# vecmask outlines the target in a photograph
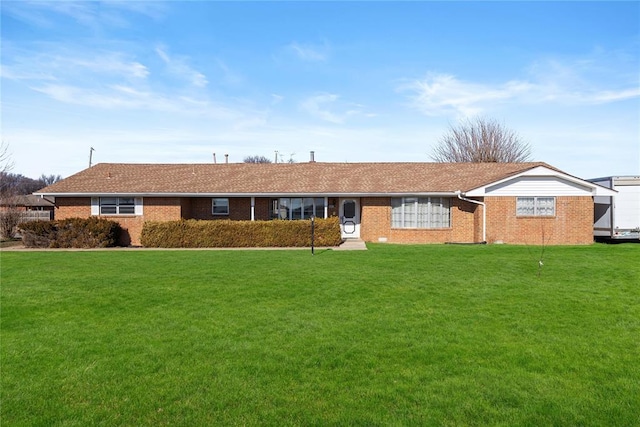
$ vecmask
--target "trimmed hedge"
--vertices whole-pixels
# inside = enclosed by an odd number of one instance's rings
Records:
[[[95,217],[88,218],[72,218],[54,221],[34,221],[21,223],[18,227],[22,236],[23,244],[28,247],[53,248],[96,248],[116,246],[121,229],[117,222]]]
[[[170,248],[240,247],[311,247],[311,220],[288,221],[284,220],[258,221],[206,220],[181,220],[164,222],[145,222],[141,235],[141,242],[144,247]],[[339,220],[336,216],[328,219],[315,219],[314,233],[315,237],[314,244],[319,247],[336,246],[341,243]]]

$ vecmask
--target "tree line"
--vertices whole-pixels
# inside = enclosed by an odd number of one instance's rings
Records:
[[[30,178],[22,175],[8,172],[0,172],[0,198],[9,197],[19,195],[28,195],[56,182],[62,180],[62,176],[53,174],[49,175],[43,174],[37,179]]]
[[[33,179],[20,174],[16,174],[11,172],[15,164],[14,163],[9,148],[9,144],[4,141],[0,142],[0,198],[4,198],[22,195],[28,195],[63,179],[61,175],[49,174],[51,175],[42,174],[38,179]]]

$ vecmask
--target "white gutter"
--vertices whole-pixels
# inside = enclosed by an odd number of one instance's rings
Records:
[[[460,200],[466,201],[474,204],[481,205],[483,210],[483,214],[482,237],[482,242],[486,244],[486,204],[483,202],[478,201],[470,199],[467,198],[462,196],[462,192],[458,189],[455,193]]]
[[[237,193],[233,192],[201,193],[182,193],[124,192],[102,192],[80,193],[76,192],[62,193],[49,193],[35,192],[34,195],[41,196],[68,197],[113,197],[117,196],[124,197],[397,197],[412,196],[453,197],[457,195],[457,192],[414,192],[409,191],[400,193],[396,192],[390,193],[307,193],[301,192]]]

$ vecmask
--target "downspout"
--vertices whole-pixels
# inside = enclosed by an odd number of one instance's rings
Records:
[[[462,192],[458,189],[455,193],[458,197],[461,200],[465,201],[482,206],[483,219],[481,220],[483,221],[482,228],[482,242],[480,243],[486,243],[486,204],[483,202],[478,201],[470,199],[467,198],[462,196]]]

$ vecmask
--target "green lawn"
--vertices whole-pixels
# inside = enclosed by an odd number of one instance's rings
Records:
[[[427,246],[370,245],[366,252],[307,251],[92,251],[2,252],[1,257],[1,421],[2,426],[272,425],[382,425],[625,426],[640,425],[640,244],[545,248],[543,268],[539,269],[540,247],[431,245]]]

